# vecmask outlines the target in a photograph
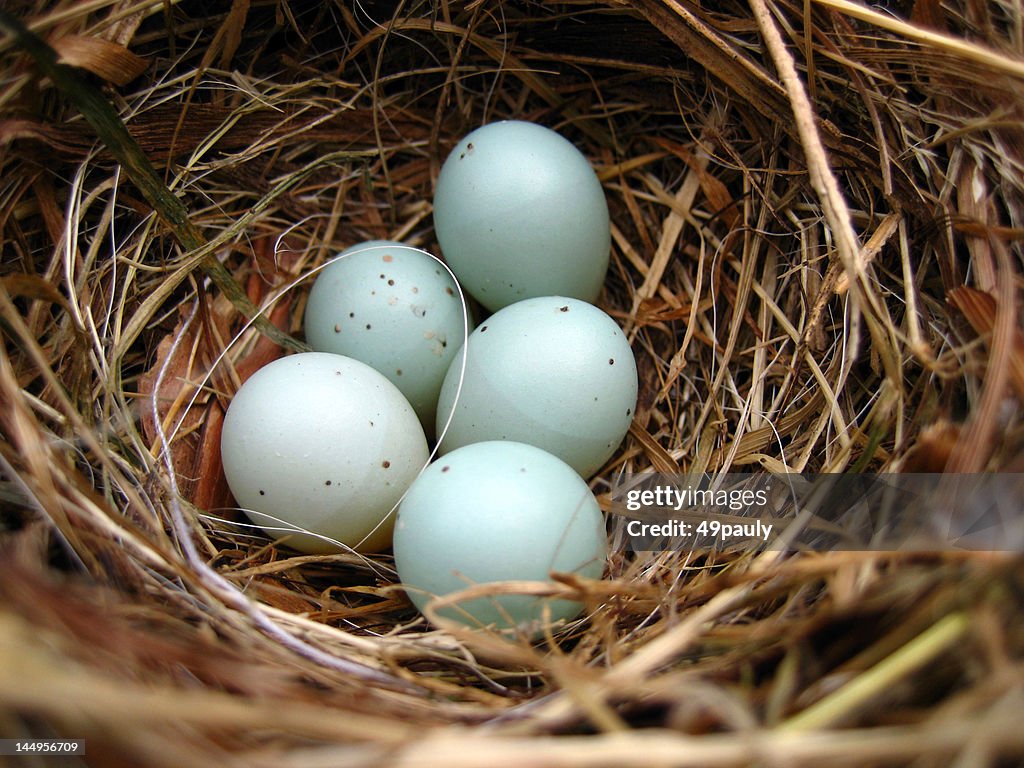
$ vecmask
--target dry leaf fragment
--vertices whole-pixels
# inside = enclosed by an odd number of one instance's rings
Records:
[[[140,75],[148,66],[147,61],[120,44],[99,38],[79,35],[67,35],[51,43],[62,63],[83,68],[109,82],[119,86],[125,86]]]
[[[943,472],[960,437],[961,425],[944,420],[940,420],[922,429],[916,441],[904,457],[901,468],[902,473],[939,473]]]
[[[655,143],[683,160],[692,171],[698,174],[699,182],[702,189],[713,213],[722,218],[725,223],[731,227],[735,225],[740,216],[735,200],[724,183],[707,170],[706,163],[700,162],[697,156],[683,145],[663,138],[656,138]]]
[[[939,32],[948,32],[948,28],[940,5],[939,0],[916,0],[910,15],[910,21],[919,26]]]
[[[995,326],[997,311],[996,299],[988,293],[965,286],[961,286],[949,292],[948,302],[963,315],[976,333],[990,346]],[[1019,328],[1015,331],[1008,358],[1010,383],[1019,400],[1024,403],[1024,335]]]
[[[250,594],[254,594],[260,601],[279,609],[287,613],[297,615],[307,615],[314,611],[316,606],[302,596],[299,592],[290,590],[275,579],[261,576],[256,578],[249,583],[247,590]]]
[[[50,302],[58,305],[67,312],[72,311],[64,295],[57,289],[53,283],[36,275],[15,273],[0,278],[0,289],[12,297],[21,297]]]

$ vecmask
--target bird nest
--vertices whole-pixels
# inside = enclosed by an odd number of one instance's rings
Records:
[[[218,433],[228,401],[249,373],[302,345],[301,316],[313,271],[349,244],[393,238],[438,254],[430,207],[439,167],[459,137],[483,123],[511,117],[544,124],[572,140],[595,166],[610,205],[612,265],[597,304],[620,323],[636,356],[641,393],[629,435],[590,485],[606,509],[623,473],[1015,473],[1024,469],[1024,341],[1019,314],[1024,177],[1024,18],[1017,2],[895,2],[870,6],[839,0],[398,3],[17,1],[1,10],[3,78],[0,87],[0,335],[0,510],[0,729],[6,738],[84,739],[89,764],[289,766],[434,765],[450,766],[1002,765],[1024,757],[1019,715],[1024,695],[1024,575],[1014,552],[686,547],[634,552],[610,519],[610,554],[602,580],[565,577],[524,587],[582,601],[584,617],[531,642],[425,621],[401,591],[390,554],[299,555],[246,525],[222,479]]]

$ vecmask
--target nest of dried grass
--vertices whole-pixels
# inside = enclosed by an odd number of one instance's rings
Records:
[[[836,0],[693,3],[683,0],[487,4],[254,2],[249,3],[9,2],[6,7],[75,67],[46,70],[45,56],[5,30],[0,117],[0,174],[3,576],[0,580],[0,723],[4,737],[85,737],[90,763],[167,766],[528,765],[999,765],[1024,757],[1019,715],[1024,693],[1024,578],[1018,557],[992,554],[625,552],[616,537],[604,581],[559,584],[588,605],[587,619],[533,646],[429,628],[395,586],[389,556],[297,557],[243,527],[220,477],[216,435],[225,404],[246,375],[281,353],[280,333],[299,338],[305,284],[281,290],[343,247],[366,238],[399,238],[435,251],[429,203],[440,162],[461,134],[487,120],[517,116],[557,128],[590,156],[605,186],[613,217],[613,264],[600,304],[623,323],[642,376],[639,410],[627,441],[592,485],[604,497],[618,471],[1022,471],[1024,346],[1018,314],[1024,208],[1024,18],[1017,3],[903,2],[872,8]],[[85,93],[102,93],[156,171],[96,134]],[[246,322],[249,304],[262,305],[278,333]]]

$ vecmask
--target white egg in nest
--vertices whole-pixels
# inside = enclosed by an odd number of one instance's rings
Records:
[[[221,445],[224,474],[238,504],[252,520],[275,539],[284,538],[287,546],[309,553],[335,553],[349,547],[370,553],[390,547],[394,521],[393,508],[429,459],[427,442],[417,415],[400,391],[384,376],[366,364],[344,356],[311,351],[281,358],[256,371],[240,388],[231,401],[224,420]]]

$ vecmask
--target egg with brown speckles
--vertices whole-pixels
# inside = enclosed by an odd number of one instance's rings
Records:
[[[457,285],[443,265],[426,252],[395,241],[380,240],[361,243],[348,248],[319,272],[309,296],[304,318],[306,339],[314,350],[350,356],[371,366],[388,378],[408,399],[428,433],[433,430],[438,394],[448,367],[466,337],[466,320]]]
[[[458,143],[443,164],[435,190],[433,218],[441,251],[463,287],[488,309],[496,310],[523,299],[548,295],[562,295],[594,302],[602,288],[609,261],[611,239],[608,207],[601,183],[588,160],[571,142],[552,129],[528,121],[510,120],[487,124],[471,132]]]
[[[347,547],[373,552],[390,546],[394,521],[393,508],[428,461],[428,449],[423,430],[412,408],[394,385],[368,365],[340,355],[312,352],[283,357],[256,371],[234,395],[224,419],[221,441],[224,474],[235,499],[252,521],[293,548],[310,553],[336,553]]]

